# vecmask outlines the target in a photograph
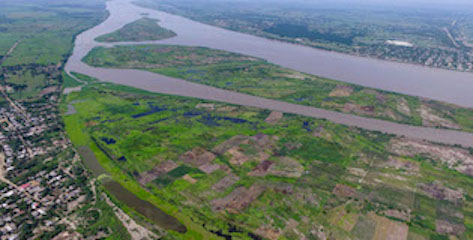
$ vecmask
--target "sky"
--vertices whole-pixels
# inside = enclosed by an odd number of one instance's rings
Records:
[[[406,5],[428,6],[430,5],[453,6],[471,6],[473,9],[473,0],[301,0],[309,3],[313,1],[313,3],[326,1],[331,2],[336,2],[361,4],[373,4]]]
[[[323,6],[340,6],[345,8],[348,7],[360,7],[367,6],[378,7],[385,6],[402,7],[400,8],[406,7],[420,9],[430,9],[453,10],[458,10],[462,12],[473,12],[473,0],[254,0],[257,1],[265,1],[269,2],[273,1],[290,3],[289,2],[309,4],[314,6],[318,5]]]

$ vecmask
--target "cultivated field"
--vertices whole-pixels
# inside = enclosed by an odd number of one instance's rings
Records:
[[[65,118],[67,128],[73,143],[91,147],[111,176],[139,196],[150,201],[177,218],[190,229],[186,234],[169,233],[168,237],[202,239],[206,236],[230,236],[247,239],[255,235],[269,239],[333,238],[338,239],[410,239],[414,236],[423,239],[442,238],[449,235],[457,235],[461,240],[473,237],[470,223],[470,196],[473,192],[471,179],[473,158],[471,151],[414,140],[402,139],[334,124],[325,121],[206,101],[148,93],[140,90],[103,83],[92,82],[81,91],[67,96],[67,102],[74,101],[78,112]]]

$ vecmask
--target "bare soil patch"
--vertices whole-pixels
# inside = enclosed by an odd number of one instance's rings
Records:
[[[274,162],[266,160],[262,162],[257,166],[249,173],[247,174],[250,176],[256,176],[260,177],[265,176],[270,168],[274,163]]]
[[[216,157],[216,155],[202,148],[198,147],[197,147],[183,154],[178,159],[194,167],[199,167],[203,165],[211,163]]]
[[[443,118],[434,113],[434,110],[425,105],[421,105],[420,109],[419,110],[423,123],[424,126],[431,127],[437,127],[453,129],[461,129],[461,127],[453,122],[453,121]]]
[[[194,184],[198,181],[197,180],[191,177],[191,176],[187,174],[183,176],[182,179],[192,184]]]
[[[212,201],[213,209],[214,211],[218,211],[225,210],[231,213],[238,213],[247,207],[254,201],[267,189],[263,186],[257,185],[253,185],[248,189],[243,186],[237,188],[231,193],[225,197],[220,199],[216,199]]]
[[[282,231],[279,229],[275,229],[269,226],[261,226],[254,232],[258,235],[266,239],[275,240],[279,239],[280,235],[281,237]]]
[[[460,235],[465,231],[465,227],[461,224],[452,223],[448,221],[444,220],[437,220],[436,223],[436,231],[441,234],[452,235]]]
[[[201,166],[200,165],[199,170],[200,170],[206,173],[206,174],[210,174],[215,171],[221,168],[221,166],[217,164],[206,164]]]
[[[408,104],[408,101],[404,98],[399,98],[398,102],[396,107],[399,112],[407,116],[411,116],[411,110]]]
[[[163,162],[153,168],[152,170],[142,173],[137,179],[140,184],[145,185],[159,177],[161,175],[169,172],[173,170],[179,166],[178,164],[173,161],[168,160],[168,161]]]
[[[212,186],[212,190],[214,190],[218,192],[222,192],[224,191],[230,187],[239,180],[239,177],[231,173],[230,174],[226,176]]]
[[[296,178],[301,177],[304,172],[304,168],[299,162],[292,158],[288,157],[282,157],[275,163],[277,164],[272,164],[270,165],[268,170],[269,174],[279,176],[285,177]]]
[[[371,217],[377,222],[375,233],[373,239],[397,240],[407,240],[408,236],[408,232],[409,228],[406,224],[391,220],[385,217],[383,217],[373,214],[375,213],[370,213]]]
[[[419,155],[440,163],[444,164],[450,168],[466,174],[472,176],[473,176],[473,157],[470,152],[462,148],[439,145],[419,140],[414,140],[403,138],[392,139],[389,146],[389,150],[394,153],[399,155],[411,157],[419,156]]]
[[[417,185],[422,191],[430,197],[439,200],[446,200],[455,203],[460,203],[462,202],[466,199],[462,190],[456,190],[446,187],[442,184],[438,182],[434,182],[434,183],[427,184],[423,184],[423,183]]]
[[[348,113],[354,113],[362,115],[374,116],[375,112],[375,107],[373,106],[362,106],[351,103],[346,103],[343,108],[342,111]]]
[[[358,197],[358,195],[359,195],[357,190],[351,187],[341,184],[337,184],[333,190],[332,193],[339,197],[347,198],[350,197]]]
[[[234,147],[244,143],[247,143],[249,138],[248,136],[238,135],[235,136],[227,140],[215,147],[212,151],[218,154],[222,155],[229,150]]]
[[[334,90],[333,89],[329,95],[331,97],[350,97],[353,92],[353,87],[347,86],[343,86],[339,85]]]
[[[283,113],[281,112],[280,112],[275,111],[271,112],[269,116],[265,119],[265,122],[271,124],[275,124],[283,117]]]

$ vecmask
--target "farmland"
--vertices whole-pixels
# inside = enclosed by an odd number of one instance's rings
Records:
[[[455,235],[460,239],[472,238],[470,199],[473,192],[471,181],[473,155],[470,150],[409,139],[405,139],[338,125],[325,121],[249,108],[174,96],[160,95],[106,83],[91,82],[82,91],[69,94],[65,102],[73,102],[78,113],[64,117],[72,141],[77,145],[90,146],[111,177],[139,196],[150,201],[177,218],[190,230],[184,234],[169,232],[167,237],[174,239],[225,236],[239,238],[262,237],[268,239],[331,238],[385,239],[387,235],[405,239],[416,237],[420,239],[440,239]]]
[[[300,104],[324,108],[364,116],[417,125],[473,131],[473,110],[430,100],[367,88],[305,74],[273,65],[260,59],[232,53],[204,48],[158,45],[145,45],[141,46],[119,46],[112,48],[96,48],[83,60],[94,66],[109,68],[116,67],[134,69],[142,69],[158,73],[220,88]]]
[[[160,27],[157,20],[146,18],[147,17],[140,19],[126,25],[122,28],[114,32],[98,37],[96,40],[100,42],[122,42],[131,41],[135,42],[139,41],[160,40],[177,36],[173,31]]]

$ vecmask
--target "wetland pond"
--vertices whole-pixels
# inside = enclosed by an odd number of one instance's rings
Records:
[[[108,193],[121,202],[147,218],[158,226],[166,230],[171,230],[183,233],[187,231],[186,227],[177,220],[149,202],[139,198],[117,182],[109,178],[102,181],[103,185],[108,192]],[[97,177],[103,174],[107,174],[107,171],[101,166],[93,152],[89,147],[82,146],[82,147],[77,148],[82,157],[86,166],[92,173],[96,177]]]

